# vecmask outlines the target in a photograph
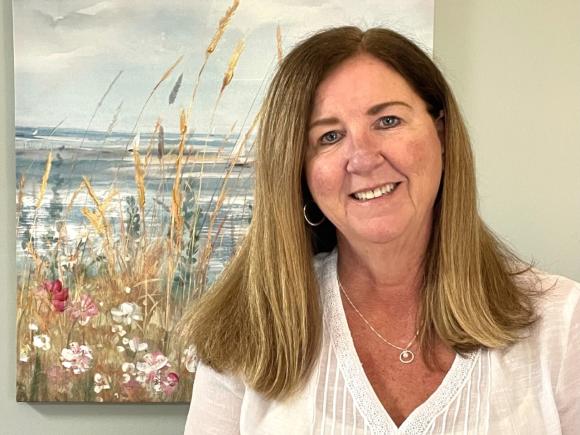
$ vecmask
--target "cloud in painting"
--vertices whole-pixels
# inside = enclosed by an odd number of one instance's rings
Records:
[[[218,21],[231,2],[227,1],[143,0],[65,0],[56,2],[51,0],[14,0],[16,107],[16,120],[18,125],[51,126],[65,120],[63,127],[82,127],[86,125],[92,111],[114,77],[122,70],[123,74],[95,118],[94,128],[105,130],[115,109],[123,100],[123,110],[119,117],[118,129],[130,130],[146,97],[163,72],[181,55],[185,56],[174,77],[170,77],[158,91],[143,118],[144,125],[151,125],[160,116],[177,127],[176,115],[167,107],[166,99],[174,80],[183,71],[184,79],[175,107],[187,107],[195,76],[203,60],[205,49],[215,30]],[[240,111],[246,113],[258,89],[263,88],[275,63],[275,33],[277,24],[282,28],[284,51],[289,50],[299,39],[320,28],[344,24],[352,24],[368,27],[380,25],[391,27],[408,35],[430,51],[432,40],[433,0],[370,0],[362,5],[346,0],[311,1],[303,0],[241,0],[240,5],[205,73],[193,116],[200,126],[207,124],[230,54],[240,39],[244,37],[246,44],[234,76],[235,96],[226,94],[216,113],[216,128],[224,129],[240,118]]]

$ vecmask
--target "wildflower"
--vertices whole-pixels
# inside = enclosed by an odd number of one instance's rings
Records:
[[[114,321],[117,323],[122,323],[126,325],[131,325],[135,321],[139,321],[143,320],[141,312],[141,307],[134,303],[130,302],[124,302],[115,308],[111,309],[111,313]]]
[[[44,289],[49,294],[51,298],[51,302],[55,311],[62,312],[65,310],[66,306],[69,296],[68,288],[63,288],[61,280],[56,279],[58,280],[46,281],[42,284]]]
[[[152,353],[148,353],[143,356],[143,361],[136,364],[136,367],[138,371],[137,378],[138,382],[153,381],[158,376],[158,372],[165,367],[169,367],[168,358],[160,352],[157,351]]]
[[[99,310],[97,306],[93,300],[89,295],[83,294],[80,299],[73,304],[71,308],[70,315],[74,320],[78,320],[80,325],[86,325],[91,318],[99,314]]]
[[[136,374],[135,365],[135,364],[126,362],[122,364],[122,369],[123,373],[122,378],[123,376],[123,383],[127,383],[131,381],[132,377]]]
[[[146,342],[142,342],[138,337],[135,337],[130,340],[128,340],[128,345],[131,350],[135,353],[142,351],[146,351],[148,349],[148,345]]]
[[[69,347],[62,349],[60,358],[63,366],[68,369],[72,369],[74,374],[79,374],[85,372],[90,367],[90,363],[93,358],[91,349],[86,345],[80,345],[76,342],[72,342]]]
[[[95,373],[94,378],[94,389],[95,393],[99,394],[102,390],[106,390],[111,388],[109,383],[110,379],[108,376],[104,376],[99,373]]]
[[[47,335],[35,335],[33,338],[33,345],[36,347],[41,349],[45,351],[49,350],[51,347],[51,340],[49,336]]]
[[[182,361],[189,373],[195,373],[197,368],[198,362],[197,354],[193,345],[190,345],[183,353]]]
[[[111,329],[112,332],[117,334],[121,337],[123,337],[126,333],[126,332],[122,325],[113,325]]]
[[[28,328],[29,330],[33,332],[37,332],[39,329],[37,325],[33,323],[29,323]]]
[[[28,345],[26,345],[20,348],[19,357],[19,361],[24,363],[29,362],[30,357],[31,347]]]
[[[124,291],[126,294],[130,294],[132,290],[130,287],[126,286],[124,289]]]
[[[161,390],[167,395],[170,395],[177,389],[179,381],[179,375],[174,372],[170,372],[165,375],[161,377],[161,380],[159,385]]]

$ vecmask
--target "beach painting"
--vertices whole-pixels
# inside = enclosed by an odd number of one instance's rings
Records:
[[[314,1],[274,0],[157,1],[81,0],[14,0],[16,148],[17,262],[17,401],[39,402],[188,402],[195,375],[196,359],[194,347],[177,341],[174,330],[187,306],[204,292],[221,272],[252,219],[253,146],[260,115],[260,104],[271,76],[284,54],[300,39],[321,28],[335,25],[388,26],[407,34],[430,52],[433,29],[433,0],[401,0],[371,1],[360,4],[345,0]]]

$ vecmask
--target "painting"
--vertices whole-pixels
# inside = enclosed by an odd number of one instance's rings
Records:
[[[433,0],[374,0],[359,4],[346,0],[311,1],[301,0],[188,0],[14,0],[16,149],[17,259],[17,401],[39,402],[189,402],[197,362],[193,347],[176,341],[175,326],[190,303],[202,294],[221,271],[248,227],[252,215],[253,143],[259,123],[260,104],[272,75],[283,56],[298,40],[321,28],[342,24],[391,27],[408,35],[430,52],[432,42]]]

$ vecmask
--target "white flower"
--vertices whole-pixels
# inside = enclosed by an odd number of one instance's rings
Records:
[[[26,346],[21,347],[19,355],[19,361],[24,362],[29,362],[30,357],[30,353],[31,349],[29,345],[24,345]]]
[[[142,351],[144,351],[148,349],[148,345],[146,342],[142,342],[139,338],[135,337],[128,341],[129,348],[135,353]]]
[[[37,332],[39,329],[37,325],[33,323],[29,323],[28,328],[29,330],[33,332]]]
[[[143,382],[147,381],[151,382],[159,377],[159,371],[165,367],[170,367],[168,362],[168,358],[160,352],[157,351],[152,353],[148,353],[143,356],[143,361],[136,364],[136,367],[138,371],[136,378],[139,382]]]
[[[126,362],[122,364],[122,369],[123,373],[122,377],[123,379],[123,383],[127,383],[131,381],[132,375],[133,377],[136,373],[135,364]]]
[[[182,361],[189,373],[195,373],[197,368],[198,362],[197,354],[193,345],[190,345],[183,353]]]
[[[80,345],[76,342],[72,342],[69,347],[62,349],[60,358],[64,367],[68,369],[72,369],[73,373],[77,374],[83,373],[90,368],[90,363],[93,358],[91,349],[86,345]]]
[[[94,390],[98,395],[102,390],[106,390],[111,388],[109,383],[110,379],[107,375],[107,378],[99,373],[95,373],[94,378]]]
[[[126,286],[124,289],[124,291],[126,294],[130,294],[132,290],[130,287]]]
[[[121,337],[123,337],[126,333],[126,332],[122,325],[113,325],[111,329],[112,332],[117,334]]]
[[[51,340],[49,336],[45,335],[35,335],[33,338],[33,345],[36,347],[46,351],[50,349],[51,347]]]
[[[126,362],[122,364],[122,371],[125,373],[135,374],[135,364]]]
[[[117,323],[121,323],[127,325],[131,325],[135,321],[139,321],[143,320],[141,312],[141,307],[134,303],[130,302],[124,302],[115,308],[111,309],[111,313],[114,321]]]

